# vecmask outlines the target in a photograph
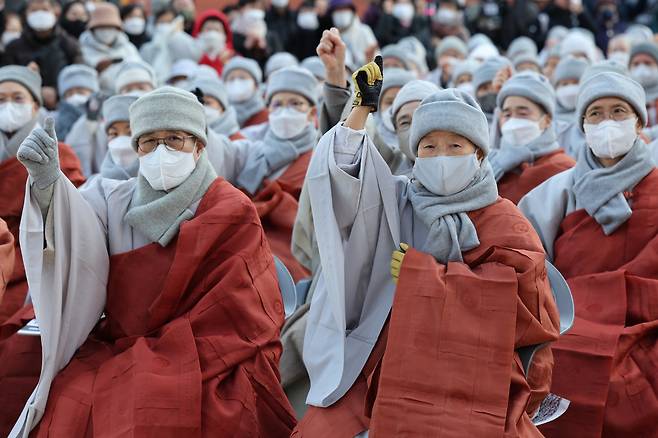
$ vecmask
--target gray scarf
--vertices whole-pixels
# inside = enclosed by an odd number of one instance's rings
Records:
[[[494,203],[499,196],[491,167],[486,159],[481,163],[481,167],[473,181],[463,190],[452,195],[444,196],[438,196],[430,192],[417,182],[409,183],[409,197],[415,213],[430,230],[422,251],[431,254],[441,263],[446,263],[450,261],[463,261],[462,252],[478,247],[480,243],[478,237],[476,229],[466,212],[478,210]]]
[[[262,141],[255,142],[249,149],[244,168],[238,176],[236,184],[248,191],[252,195],[256,194],[262,184],[263,180],[272,174],[295,161],[299,156],[313,148],[316,143],[317,131],[311,123],[305,128],[299,135],[288,140],[279,139],[268,126],[268,128]]]
[[[574,169],[574,184],[572,189],[575,197],[576,209],[583,209],[601,225],[605,234],[610,235],[631,217],[632,211],[623,193],[624,191],[631,190],[647,175],[653,170],[654,166],[650,151],[646,144],[638,138],[629,152],[616,164],[607,168],[602,166],[589,147],[579,158]]]
[[[108,151],[101,165],[100,173],[103,178],[106,178],[118,180],[126,180],[138,176],[139,164],[139,160],[137,159],[130,165],[126,168],[123,167],[115,163],[111,157],[110,153]]]
[[[229,137],[239,131],[240,127],[237,120],[237,116],[235,108],[231,106],[216,120],[209,124],[209,128],[215,132]]]
[[[175,188],[168,192],[153,189],[145,178],[140,174],[137,179],[136,188],[129,208],[124,218],[128,224],[142,233],[150,240],[158,243],[164,247],[177,235],[181,222],[194,218],[194,214],[189,207],[203,197],[217,176],[207,158],[205,149],[197,162],[194,170],[186,180]]]
[[[389,130],[384,123],[380,112],[376,112],[374,116],[375,124],[376,131],[380,139],[385,142],[389,149],[395,151],[399,150],[398,138],[396,132]]]
[[[261,95],[258,91],[251,97],[247,100],[243,102],[238,102],[232,103],[232,107],[235,108],[237,115],[237,119],[240,127],[243,127],[247,120],[265,108],[265,104]]]
[[[0,131],[0,163],[8,159],[16,156],[18,149],[27,136],[31,133],[38,121],[38,116],[32,119],[25,125],[17,131],[9,138],[5,132]]]
[[[498,181],[508,172],[515,169],[523,163],[532,163],[539,158],[555,151],[559,149],[554,128],[551,125],[537,138],[528,144],[523,146],[504,146],[499,149],[492,150],[489,156],[489,160],[495,176],[495,180]]]

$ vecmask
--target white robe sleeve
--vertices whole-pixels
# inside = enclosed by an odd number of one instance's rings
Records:
[[[28,178],[20,228],[20,240],[30,295],[41,333],[42,351],[42,368],[38,384],[29,398],[17,422],[11,432],[10,437],[26,437],[43,415],[52,381],[60,370],[66,365],[97,323],[105,305],[109,266],[105,234],[96,214],[74,186],[65,178],[58,178],[54,185],[53,195],[45,225],[37,202],[31,191],[31,182]]]

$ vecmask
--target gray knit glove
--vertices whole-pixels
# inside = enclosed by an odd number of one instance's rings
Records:
[[[45,189],[54,183],[60,175],[60,169],[58,151],[58,144],[54,126],[54,118],[48,117],[45,122],[45,129],[37,128],[30,133],[20,146],[17,153],[17,158],[26,168],[35,185],[40,189]]]

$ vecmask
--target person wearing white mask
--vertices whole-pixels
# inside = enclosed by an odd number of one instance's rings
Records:
[[[369,25],[362,23],[359,17],[356,13],[356,9],[352,0],[330,0],[329,5],[329,13],[331,17],[333,25],[340,33],[340,37],[343,41],[352,55],[355,64],[360,65],[366,63],[366,51],[378,45],[378,41]],[[382,46],[386,45],[379,41]]]
[[[189,91],[194,92],[198,88],[201,92],[208,128],[216,133],[227,137],[233,140],[238,140],[246,138],[240,132],[236,111],[230,103],[225,86],[219,79],[205,78],[193,78],[190,82],[187,87]]]
[[[648,119],[646,132],[651,140],[658,139],[658,45],[653,42],[643,42],[634,45],[631,50],[630,56],[629,67],[631,77],[643,86],[646,96],[646,104],[648,112]]]
[[[430,18],[422,14],[418,13],[418,5],[415,0],[395,0],[385,8],[373,28],[375,35],[381,47],[392,44],[397,44],[403,37],[413,36],[417,38],[427,50],[433,45],[430,43],[431,35]]]
[[[560,125],[568,126],[576,122],[575,117],[575,112],[580,80],[585,71],[589,65],[586,61],[571,57],[567,57],[559,62],[554,72],[552,82],[555,88],[556,98],[555,124],[558,135],[561,133]]]
[[[586,138],[587,150],[579,158],[575,167],[552,177],[523,198],[518,205],[538,232],[549,260],[556,266],[569,283],[575,303],[575,322],[571,331],[553,345],[555,361],[551,390],[571,401],[567,413],[541,429],[545,436],[641,436],[653,430],[656,408],[656,390],[649,384],[655,376],[655,358],[658,345],[654,332],[658,319],[656,312],[648,309],[646,303],[653,299],[658,276],[653,268],[658,240],[657,228],[651,225],[658,212],[655,197],[658,175],[648,147],[639,137],[647,119],[644,90],[640,84],[618,73],[604,72],[583,80],[577,103],[579,126]],[[639,396],[643,405],[634,405]]]
[[[88,435],[110,418],[112,430],[140,430],[139,434],[261,436],[288,437],[295,420],[278,379],[279,331],[285,319],[274,262],[253,204],[240,191],[216,175],[206,156],[206,127],[203,107],[192,93],[165,86],[138,99],[130,107],[131,146],[139,161],[139,176],[123,181],[100,178],[78,191],[60,175],[52,119],[28,136],[19,149],[18,158],[29,173],[22,224],[30,290],[41,331],[43,370],[37,386],[9,436],[56,435],[73,430]],[[68,401],[80,395],[90,402],[89,409],[71,410]],[[120,405],[103,401],[121,399]],[[91,377],[95,385],[83,384]]]
[[[292,38],[294,43],[287,49],[300,60],[316,55],[315,50],[318,42],[321,38],[323,30],[320,25],[320,19],[319,14],[322,14],[322,7],[326,8],[327,3],[321,3],[316,6],[315,0],[304,0],[297,11],[295,31]]]
[[[0,49],[3,53],[5,49],[9,44],[9,43],[21,37],[22,31],[22,25],[21,20],[19,16],[15,14],[5,14],[5,25],[4,30],[0,39]]]
[[[138,97],[147,93],[156,88],[157,82],[156,74],[150,65],[142,61],[127,61],[119,64],[114,83],[115,88],[114,91],[117,94],[130,94]]]
[[[266,9],[265,20],[268,30],[276,36],[285,51],[291,51],[297,42],[294,39],[296,28],[297,14],[294,8],[290,7],[289,0],[270,0],[270,7]]]
[[[561,59],[571,56],[584,59],[590,63],[597,61],[597,48],[594,39],[592,35],[582,30],[574,29],[569,32],[560,44],[560,55]]]
[[[473,97],[452,88],[426,96],[415,111],[409,141],[416,158],[412,179],[392,175],[364,129],[369,113],[376,111],[381,80],[381,57],[355,72],[354,86],[359,92],[349,117],[322,137],[314,153],[307,178],[311,214],[306,223],[318,244],[320,266],[306,324],[303,357],[312,384],[306,401],[310,406],[290,437],[303,438],[390,436],[403,429],[407,436],[459,436],[539,436],[530,419],[549,387],[552,366],[550,346],[537,351],[527,376],[514,349],[540,342],[550,343],[558,338],[559,317],[545,273],[545,260],[540,241],[523,215],[512,203],[499,197],[487,157],[489,150],[488,121]],[[483,406],[480,413],[463,406]],[[444,403],[458,398],[460,403]],[[494,411],[498,421],[490,421]]]
[[[121,18],[123,22],[123,29],[132,44],[139,50],[151,38],[146,29],[146,13],[142,5],[136,4],[129,4],[121,7],[120,12]]]
[[[85,107],[92,93],[99,92],[98,74],[94,69],[82,64],[73,64],[63,69],[58,78],[58,91],[60,99],[57,113],[55,117],[56,123],[55,127],[59,138],[65,138],[76,121],[82,116],[86,114]]]
[[[207,65],[215,69],[219,75],[221,75],[225,64],[234,54],[233,45],[233,35],[229,23],[228,17],[224,14],[214,9],[211,9],[198,15],[195,20],[192,34],[196,39],[202,53],[201,59],[199,61],[199,65]]]
[[[476,69],[478,68],[479,64],[475,61],[467,59],[457,64],[454,68],[450,83],[450,87],[456,88],[475,97],[475,91],[473,83],[473,76]]]
[[[437,65],[436,69],[429,73],[425,79],[436,84],[442,88],[446,88],[449,84],[455,68],[457,64],[464,60],[468,53],[467,47],[464,41],[454,36],[448,36],[438,44],[434,53]]]
[[[572,167],[575,163],[558,144],[552,122],[555,110],[555,93],[547,78],[532,72],[516,73],[505,82],[497,96],[497,130],[493,140],[494,146],[489,158],[501,197],[508,199],[516,204],[524,195],[550,177]]]
[[[251,59],[237,56],[232,58],[224,67],[222,77],[231,104],[236,110],[238,122],[241,128],[262,124],[268,120],[268,111],[262,98],[258,91],[262,78],[262,72],[257,62]]]
[[[631,39],[625,34],[615,36],[609,40],[607,50],[607,59],[614,61],[626,66],[628,65],[630,59],[631,43]]]

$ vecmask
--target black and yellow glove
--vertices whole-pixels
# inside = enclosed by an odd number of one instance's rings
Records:
[[[383,62],[382,57],[378,55],[375,60],[363,66],[353,73],[352,77],[354,86],[356,91],[353,106],[366,106],[371,108],[371,112],[376,112],[378,108],[378,103],[383,81]]]
[[[391,262],[391,274],[393,278],[393,282],[397,285],[400,274],[403,261],[407,251],[409,248],[408,244],[404,243],[400,243],[400,249],[393,252]]]

